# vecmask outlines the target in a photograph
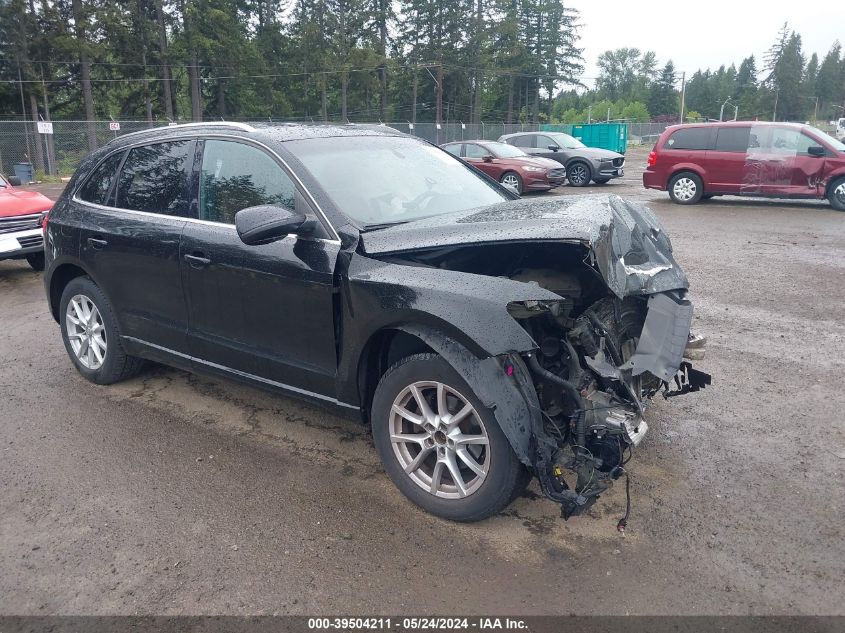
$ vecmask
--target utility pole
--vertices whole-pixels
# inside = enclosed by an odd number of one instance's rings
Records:
[[[779,94],[779,89],[776,89],[775,99],[774,103],[773,116],[772,121],[775,122],[776,120],[777,109]]]
[[[436,141],[438,145],[440,144],[442,123],[443,123],[442,111],[443,91],[443,68],[442,63],[433,63],[423,64],[419,66],[425,68],[429,74],[435,81],[436,89]],[[437,75],[432,74],[429,69],[433,67],[437,67]]]
[[[682,82],[680,102],[680,118],[679,123],[683,123],[684,119],[685,101],[685,70],[682,74]]]
[[[24,131],[27,150],[27,161],[31,162],[32,158],[32,152],[30,142],[29,129],[27,123],[27,117],[21,68],[20,58],[18,56],[18,79],[22,108],[22,122]]]

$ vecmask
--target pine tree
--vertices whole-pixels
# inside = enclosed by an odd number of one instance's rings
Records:
[[[671,60],[664,67],[659,77],[651,87],[647,104],[649,113],[653,116],[665,115],[678,113],[679,109],[678,93],[675,88],[675,70],[674,65]]]

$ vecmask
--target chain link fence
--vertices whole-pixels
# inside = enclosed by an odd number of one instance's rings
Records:
[[[85,155],[89,153],[91,146],[100,146],[121,135],[155,127],[167,126],[169,122],[125,121],[52,121],[52,134],[39,133],[36,123],[29,121],[0,121],[0,173],[14,174],[14,164],[19,163],[31,163],[37,179],[43,179],[45,175],[67,177],[71,175]],[[404,133],[438,144],[455,141],[477,139],[496,140],[504,134],[539,130],[540,126],[536,124],[509,124],[501,122],[484,122],[476,124],[453,122],[440,124],[427,122],[412,124],[408,122],[393,122],[384,124],[374,123],[370,125],[385,125]],[[628,138],[633,144],[653,142],[668,124],[659,123],[631,124],[628,131]],[[263,120],[248,122],[256,126],[268,125],[279,122]]]

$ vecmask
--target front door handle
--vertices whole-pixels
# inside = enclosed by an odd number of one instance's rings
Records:
[[[197,268],[201,268],[206,266],[211,263],[211,259],[205,257],[200,254],[193,255],[189,254],[184,255],[184,260],[189,263],[192,267]]]
[[[106,247],[108,243],[106,240],[98,238],[90,237],[87,241],[92,248],[96,250],[100,250]]]

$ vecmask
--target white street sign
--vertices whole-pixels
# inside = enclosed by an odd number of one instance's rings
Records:
[[[46,134],[53,135],[53,127],[52,122],[46,121],[37,121],[37,127],[39,134]]]
[[[115,131],[115,132],[120,130],[120,123],[115,121],[110,121],[109,126],[110,131]]]

